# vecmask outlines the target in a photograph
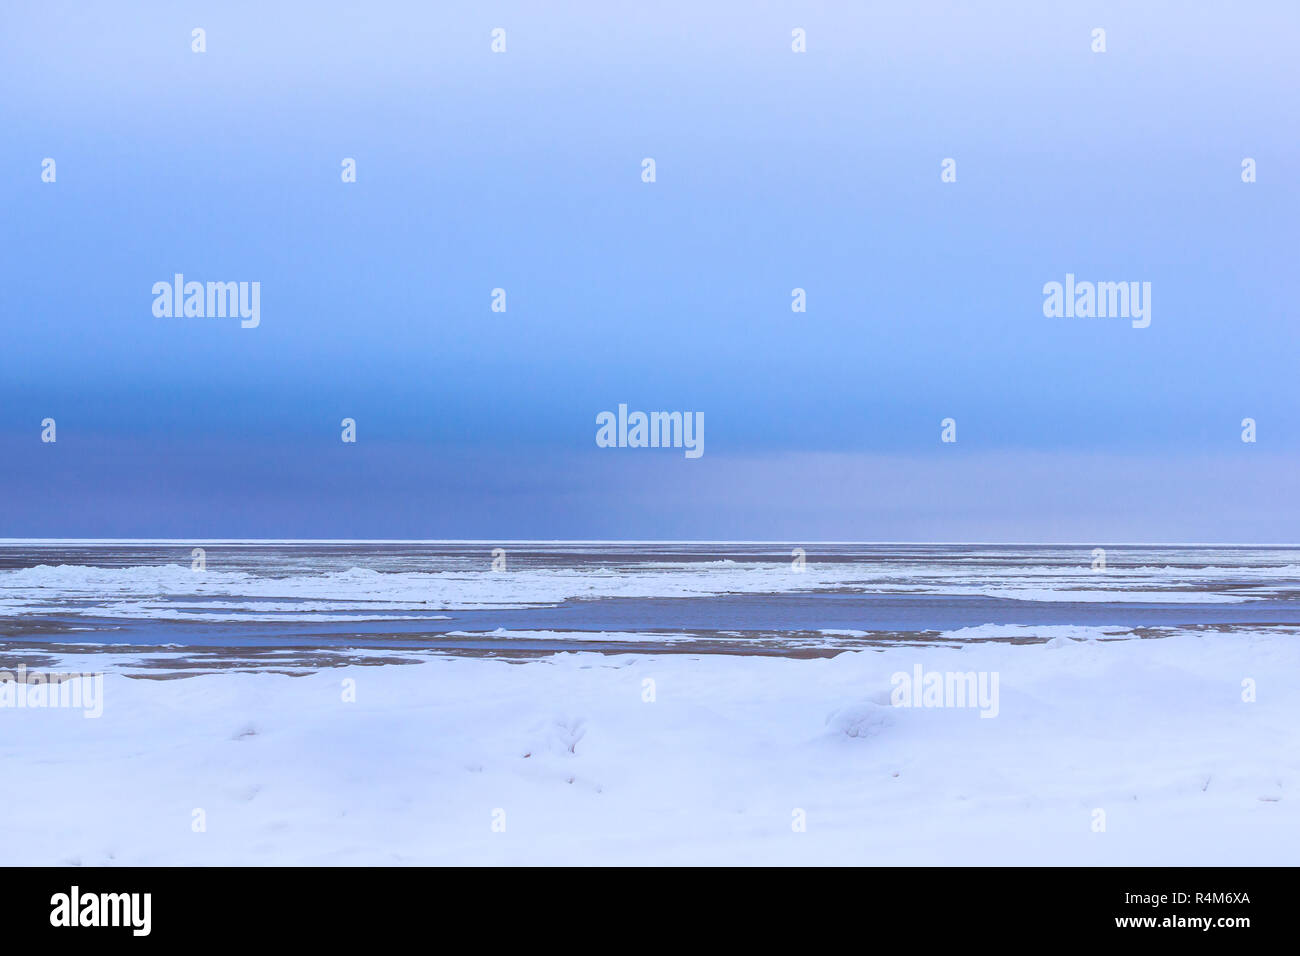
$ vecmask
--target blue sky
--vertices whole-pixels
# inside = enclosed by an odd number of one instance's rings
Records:
[[[471,4],[143,3],[121,6],[19,2],[0,9],[0,252],[4,265],[0,400],[0,536],[627,537],[949,540],[1300,541],[1295,464],[1300,441],[1295,264],[1300,109],[1296,5],[919,3],[900,11],[853,3]],[[707,453],[691,461],[674,450],[596,448],[595,415],[618,406],[704,412]],[[1041,286],[1070,272],[1084,279],[1152,282],[1152,323],[1043,317]],[[260,281],[262,323],[153,316],[151,286],[178,271],[197,281]],[[58,443],[40,443],[40,420],[57,419]],[[339,441],[341,418],[357,419],[357,444]],[[938,441],[943,417],[958,421],[956,445]],[[791,28],[807,30],[808,53],[790,52]],[[790,312],[791,288],[807,289],[808,312]],[[1245,416],[1258,420],[1258,443],[1239,441]],[[1241,183],[1242,158],[1257,159],[1258,183]],[[357,159],[358,182],[340,182],[342,158]],[[944,157],[957,159],[957,183],[939,182]],[[489,51],[492,28],[506,29],[507,53]],[[40,182],[42,158],[57,160],[57,182]],[[495,287],[507,289],[507,313],[489,311]],[[207,30],[207,53],[191,52],[192,28]],[[1092,28],[1106,29],[1107,53],[1090,51]],[[656,158],[657,182],[640,181],[644,156]]]

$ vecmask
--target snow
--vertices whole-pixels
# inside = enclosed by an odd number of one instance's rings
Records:
[[[943,631],[938,635],[941,639],[959,641],[1023,639],[1046,639],[1050,641],[1060,638],[1083,640],[1113,639],[1131,634],[1128,628],[1114,626],[1058,625],[1025,625],[983,624]],[[1174,633],[1181,629],[1163,628],[1164,633]]]
[[[1299,645],[1294,635],[1261,629],[1230,634],[1180,634],[1162,639],[1078,640],[1064,630],[1047,643],[903,644],[819,660],[715,655],[566,653],[525,661],[385,653],[411,662],[352,664],[298,676],[230,670],[181,679],[139,679],[141,654],[73,653],[45,670],[104,671],[104,716],[89,720],[76,710],[0,708],[0,864],[320,864],[487,863],[750,864],[1293,864],[1300,855]],[[919,666],[925,670],[999,674],[999,713],[985,720],[975,708],[900,708],[891,705],[891,676]],[[1242,701],[1246,679],[1255,681],[1258,700]],[[344,701],[345,681],[355,681],[355,702]],[[206,830],[194,832],[195,809],[205,814]],[[1097,810],[1104,811],[1105,832],[1094,831]],[[807,832],[793,828],[802,810]]]
[[[1300,582],[1300,565],[1286,564],[1257,568],[1138,566],[1092,571],[1082,556],[1079,567],[1036,565],[986,567],[955,560],[914,563],[896,558],[818,563],[812,554],[803,571],[795,571],[788,560],[749,562],[710,560],[659,563],[637,560],[601,566],[526,568],[485,574],[486,561],[433,570],[385,571],[359,567],[274,574],[275,565],[259,573],[220,569],[220,556],[212,555],[204,572],[176,563],[116,568],[76,565],[48,565],[0,570],[0,611],[42,614],[205,621],[326,621],[409,620],[393,612],[522,608],[607,597],[661,598],[831,590],[849,593],[979,596],[1038,602],[1149,603],[1175,604],[1240,603],[1275,596],[1278,582]]]

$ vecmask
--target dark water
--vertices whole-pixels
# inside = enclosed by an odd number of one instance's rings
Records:
[[[1134,632],[1165,628],[1242,629],[1300,625],[1300,549],[1272,547],[1107,547],[1103,572],[1090,545],[1060,546],[634,543],[575,543],[505,543],[505,572],[492,571],[492,543],[398,543],[204,544],[204,571],[192,571],[192,546],[186,543],[89,545],[18,543],[0,545],[0,640],[22,645],[53,644],[213,647],[500,649],[718,649],[840,648],[903,639],[935,639],[946,632],[992,624],[1032,629],[1064,626],[1105,627]],[[807,566],[794,573],[791,551],[802,546]]]

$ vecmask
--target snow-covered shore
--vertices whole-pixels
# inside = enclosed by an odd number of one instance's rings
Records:
[[[847,864],[1295,864],[1300,858],[1300,648],[1293,635],[1261,632],[1112,641],[1056,639],[1046,644],[903,645],[824,659],[573,653],[520,663],[492,659],[412,656],[413,664],[324,668],[306,676],[229,672],[168,681],[131,678],[131,657],[98,653],[66,657],[48,671],[105,671],[103,717],[88,720],[77,710],[0,707],[0,864],[834,863]],[[891,706],[891,675],[923,671],[997,674],[998,702],[991,720],[974,707],[908,708]],[[1257,700],[1243,701],[1243,681],[1252,681]]]

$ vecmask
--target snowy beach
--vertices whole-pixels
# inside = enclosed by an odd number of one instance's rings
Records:
[[[202,589],[227,591],[224,629],[265,627],[263,603],[308,592],[305,576],[210,577],[162,568],[30,565],[0,571],[8,639],[0,647],[0,673],[103,674],[99,716],[49,704],[53,687],[10,682],[0,710],[0,862],[12,864],[727,864],[1291,864],[1300,856],[1300,629],[1279,611],[1275,622],[1130,628],[1072,623],[1095,600],[1071,601],[1064,589],[1120,592],[1115,611],[1172,601],[1223,616],[1290,603],[1291,553],[1248,554],[1230,569],[1220,554],[1142,570],[1067,573],[1047,560],[1030,574],[1019,555],[997,557],[983,572],[969,566],[956,591],[1057,580],[1045,601],[1060,609],[1057,624],[987,623],[890,634],[870,626],[879,588],[927,590],[971,555],[959,548],[932,559],[929,569],[882,556],[875,574],[857,558],[797,579],[810,592],[799,630],[738,637],[717,633],[462,632],[465,649],[430,647],[416,634],[316,646],[202,640],[204,622],[185,621],[192,644],[148,646],[121,640],[125,605],[167,617]],[[330,615],[411,617],[413,572],[372,560],[385,569],[341,572],[384,598],[383,609],[358,612],[360,597],[325,581]],[[582,571],[528,569],[516,576],[480,571],[498,601],[541,605],[581,580]],[[693,558],[656,571],[659,590],[708,590],[709,568],[722,568],[727,592],[746,578],[745,563],[701,566]],[[816,628],[819,589],[862,591],[861,628]],[[644,568],[590,572],[612,593],[621,572],[642,592],[657,578]],[[937,674],[946,687],[923,699],[919,677]],[[769,559],[748,569],[759,580],[782,573]],[[550,650],[607,640],[610,652]],[[319,607],[279,612],[305,626]],[[460,614],[456,601],[440,600],[439,615]],[[1129,600],[1139,585],[1155,602]],[[935,594],[936,616],[953,597]],[[900,694],[916,674],[917,695]]]
[[[326,667],[299,678],[278,673],[220,673],[175,680],[131,679],[131,661],[94,655],[61,659],[57,671],[105,668],[103,717],[88,720],[77,710],[13,709],[3,713],[3,862],[27,864],[806,863],[869,864],[1292,864],[1300,854],[1299,647],[1294,633],[1115,641],[1055,640],[1033,645],[993,643],[848,652],[831,659],[564,654],[525,663],[437,656],[412,665]],[[999,673],[1000,701],[994,720],[973,709],[892,707],[892,674],[924,668]],[[1242,680],[1257,681],[1258,700],[1242,701]],[[355,682],[355,702],[344,701],[348,680]]]

